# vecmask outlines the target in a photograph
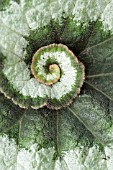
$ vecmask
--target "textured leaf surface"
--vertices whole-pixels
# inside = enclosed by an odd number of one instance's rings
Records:
[[[109,100],[113,101],[113,83],[112,85],[113,79],[113,62],[112,46],[113,38],[111,38],[104,41],[103,42],[88,48],[83,52],[84,54],[80,56],[81,59],[84,63],[86,67],[86,72],[87,78],[86,83],[90,86],[97,91],[98,91],[108,98]]]
[[[106,147],[105,149],[105,153],[100,151],[99,147],[95,144],[94,146],[89,148],[85,147],[79,148],[81,147],[75,147],[75,150],[65,151],[64,153],[64,157],[55,161],[53,160],[53,156],[55,152],[54,148],[43,149],[37,150],[37,146],[36,144],[31,146],[29,150],[21,149],[18,152],[18,149],[14,141],[9,139],[7,136],[3,136],[5,137],[0,137],[0,145],[2,148],[0,147],[0,168],[4,170],[5,169],[10,167],[10,169],[22,170],[26,170],[29,168],[32,170],[41,169],[45,170],[49,168],[51,170],[73,170],[76,168],[81,170],[82,169],[103,170],[103,169],[108,170],[112,170],[113,162],[112,156],[113,154],[113,150]]]
[[[24,114],[25,110],[20,109],[18,106],[14,105],[11,101],[7,99],[1,94],[0,95],[0,133],[4,131],[4,132],[9,128],[15,124],[16,124],[16,123],[20,118],[21,120],[22,115]]]
[[[112,12],[113,1],[108,0],[104,1],[97,0],[95,1],[74,0],[68,1],[39,1],[35,0],[31,1],[20,0],[20,2],[12,1],[8,2],[7,0],[1,5],[2,0],[0,3],[0,19],[0,69],[5,71],[0,73],[0,91],[5,93],[5,97],[0,93],[0,169],[5,170],[29,170],[44,170],[48,169],[53,170],[112,170],[113,164],[113,77],[113,61],[112,47],[113,45],[111,33],[113,33]],[[41,47],[52,43],[62,43],[66,45],[78,56],[80,61],[85,65],[86,78],[80,94],[70,107],[57,111],[50,110],[46,108],[35,110],[30,108],[31,105],[36,106],[36,101],[28,97],[22,96],[18,93],[21,90],[27,89],[29,93],[35,94],[35,90],[29,87],[29,83],[35,88],[36,86],[29,71],[32,55]],[[21,102],[20,106],[24,105],[28,109],[21,109],[12,102]],[[111,32],[106,32],[102,30],[103,28],[106,30],[110,30]],[[13,83],[16,87],[17,91],[12,87]],[[7,98],[10,94],[12,101]],[[41,104],[44,102],[42,99]]]

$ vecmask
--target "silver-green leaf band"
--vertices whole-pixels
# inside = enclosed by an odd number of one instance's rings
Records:
[[[9,89],[7,93],[7,91],[2,83],[1,84],[1,92],[5,93],[5,95],[13,100],[13,102],[25,108],[30,106],[35,109],[37,109],[46,105],[48,107],[54,109],[59,109],[66,106],[70,104],[80,91],[80,89],[84,81],[85,74],[84,71],[84,67],[82,63],[78,61],[77,57],[68,49],[68,47],[62,44],[51,44],[38,49],[38,50],[34,55],[32,59],[32,63],[31,66],[27,66],[23,59],[19,60],[17,57],[13,57],[16,58],[12,61],[10,61],[7,57],[4,61],[4,65],[3,72],[1,79],[4,79],[4,75],[7,80],[8,86],[10,87],[11,91]],[[34,74],[32,75],[34,76],[30,77],[30,73]],[[31,69],[28,68],[30,67]]]

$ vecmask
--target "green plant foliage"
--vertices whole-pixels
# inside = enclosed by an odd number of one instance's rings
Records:
[[[87,1],[79,0],[69,2],[64,0],[59,3],[56,1],[26,1],[22,0],[18,3],[11,1],[9,7],[5,0],[0,9],[0,19],[1,23],[0,28],[0,110],[0,170],[29,170],[44,170],[48,169],[53,170],[112,170],[113,166],[113,55],[112,16],[108,14],[108,10],[112,4],[109,0],[103,1]],[[81,87],[80,93],[74,100],[74,95],[73,90],[76,94],[76,89],[74,88],[71,93],[60,100],[48,98],[48,91],[49,86],[44,87],[42,92],[40,86],[37,92],[37,81],[31,73],[31,68],[32,58],[37,50],[52,43],[66,45],[74,54],[85,67],[85,78],[83,86]],[[66,81],[68,88],[72,81],[71,74]],[[62,87],[54,92],[56,97],[63,88]],[[66,105],[71,98],[71,103],[64,108],[62,106]],[[78,82],[82,81],[79,73]],[[33,97],[39,94],[40,98]],[[60,108],[58,111],[52,108]],[[44,14],[42,17],[42,8]],[[39,102],[37,106],[37,101]],[[38,108],[43,106],[43,108]]]

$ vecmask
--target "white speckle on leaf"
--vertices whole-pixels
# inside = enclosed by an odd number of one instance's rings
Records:
[[[38,28],[48,24],[50,22],[51,18],[61,21],[62,15],[66,16],[70,16],[73,14],[74,18],[78,24],[81,23],[87,24],[90,21],[95,21],[98,17],[102,18],[104,26],[104,27],[108,27],[106,26],[106,22],[110,29],[112,29],[112,27],[110,23],[111,20],[112,22],[111,15],[109,16],[111,17],[105,17],[109,15],[105,15],[110,7],[110,5],[106,6],[109,2],[109,0],[104,1],[95,0],[97,1],[90,1],[86,0],[86,1],[81,0],[61,1],[56,1],[52,0],[51,2],[47,1],[41,1],[43,0],[38,1],[34,0],[30,2],[29,3],[24,0],[21,0],[19,5],[15,2],[11,1],[10,6],[7,7],[6,10],[0,12],[0,19],[2,23],[2,25],[0,28],[0,45],[4,54],[7,58],[14,60],[15,55],[18,60],[23,59],[24,59],[25,55],[25,51],[24,50],[26,47],[28,43],[23,36],[25,35],[29,35],[29,31],[30,29],[34,30]],[[70,74],[70,79],[64,77],[69,76],[69,72],[64,70],[65,75],[61,77],[61,82],[57,83],[56,84],[54,88],[57,92],[59,88],[61,90],[57,96],[53,89],[52,88],[50,93],[50,88],[39,95],[41,96],[50,95],[51,92],[51,98],[57,97],[57,99],[62,98],[60,97],[64,95],[73,87],[68,82],[68,81],[72,82],[71,84],[75,81],[75,76],[73,76],[76,70],[71,69],[66,62],[62,64],[60,56],[59,58],[59,62],[61,62],[60,66],[68,70],[73,74]],[[28,78],[30,73],[27,71],[27,67],[25,65],[26,69],[24,68],[25,72],[25,76],[23,78],[22,76],[22,81],[17,82],[13,82],[13,80],[16,76],[17,81],[20,77],[21,73],[16,69],[16,73],[12,74],[11,77],[8,73],[8,79],[13,83],[15,88],[23,94],[27,96],[32,96],[37,97],[39,89],[42,87],[40,86],[38,87],[36,93],[32,93],[29,85],[34,81],[32,81]],[[62,86],[65,80],[66,84],[66,85],[62,87]],[[8,65],[8,70],[10,70],[9,73],[11,71]],[[27,81],[27,85],[25,85],[25,81]],[[7,72],[5,66],[5,73]],[[26,87],[29,89],[25,90],[25,88]],[[62,58],[63,62],[65,58]],[[112,1],[111,4],[112,6]]]
[[[103,11],[103,12],[101,16],[101,20],[103,24],[104,30],[106,31],[110,30],[113,34],[113,9],[112,11],[113,7],[113,0],[106,6],[106,7]]]
[[[9,140],[8,136],[4,135],[3,138],[1,135],[0,138],[0,169],[3,170],[7,170],[5,169],[10,170],[7,168],[10,168],[14,170],[16,169],[16,163],[15,165],[17,158],[17,147],[14,141],[15,140]]]
[[[30,145],[32,146],[27,149],[23,148],[18,150],[16,144],[13,140],[9,139],[8,136],[4,135],[6,136],[0,136],[0,169],[5,170],[5,169],[12,170],[29,170],[27,169],[34,170],[40,169],[44,170],[48,169],[53,170],[100,170],[112,170],[113,164],[113,160],[111,159],[113,156],[113,149],[106,146],[105,149],[105,153],[100,150],[98,145],[95,145],[89,148],[80,146],[81,147],[75,147],[75,149],[73,150],[67,151],[63,151],[62,159],[58,158],[57,160],[53,160],[55,149],[53,148],[47,148],[49,149],[43,148],[39,150],[38,149],[38,145],[36,144]],[[103,158],[107,157],[106,158],[106,159]]]

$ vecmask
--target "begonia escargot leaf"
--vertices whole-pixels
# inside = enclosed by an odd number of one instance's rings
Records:
[[[15,60],[10,61],[7,56],[5,58],[1,64],[5,63],[4,64],[3,70],[1,74],[1,81],[3,81],[5,76],[10,85],[9,89],[14,89],[21,98],[25,98],[25,102],[27,102],[27,98],[31,100],[31,101],[28,106],[37,109],[46,105],[50,108],[57,109],[70,104],[80,91],[81,86],[83,85],[85,73],[83,64],[79,62],[75,55],[65,46],[61,44],[52,44],[47,46],[43,47],[37,51],[31,59],[32,61],[31,66],[27,65],[24,61],[24,59],[20,61],[20,58],[19,60],[17,55],[13,57],[17,60],[15,63]],[[21,100],[20,98],[20,102],[14,98],[16,97],[14,95],[12,98],[12,92],[11,95],[4,91],[4,84],[1,83],[1,92],[2,92],[12,99],[13,102],[17,104],[21,107],[25,108],[27,107],[21,104]],[[32,73],[34,77],[30,78],[30,72]],[[31,69],[28,68],[31,67]]]
[[[0,93],[0,169],[5,170],[34,170],[38,169],[63,170],[113,170],[113,70],[113,34],[112,12],[113,2],[109,0],[103,1],[96,0],[92,1],[77,0],[65,1],[21,0],[11,1],[4,0],[0,2]]]

